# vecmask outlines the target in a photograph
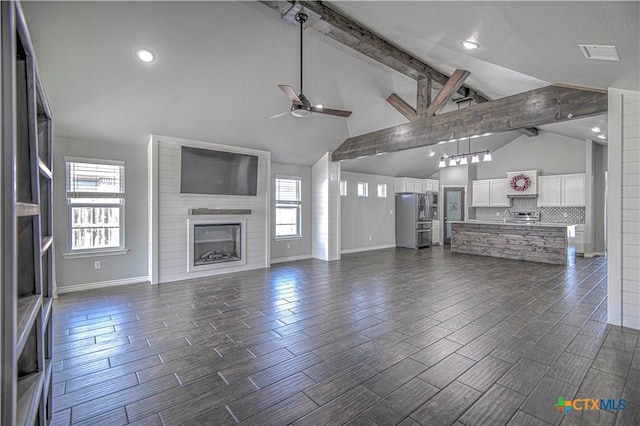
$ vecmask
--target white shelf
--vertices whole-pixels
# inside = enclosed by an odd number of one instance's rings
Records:
[[[37,372],[19,379],[17,385],[17,396],[18,394],[16,413],[16,425],[33,425],[37,416],[40,400],[42,394],[44,381],[44,372]]]
[[[17,318],[16,341],[16,355],[21,354],[28,339],[31,331],[38,317],[39,310],[42,305],[42,299],[41,295],[35,295],[19,298],[17,302]]]

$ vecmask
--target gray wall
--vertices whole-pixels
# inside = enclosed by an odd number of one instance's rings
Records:
[[[56,276],[58,288],[74,285],[144,277],[145,281],[148,273],[147,222],[147,153],[146,146],[127,143],[104,143],[55,138],[53,142],[54,182],[53,194],[54,208],[54,238],[56,254]],[[67,249],[68,214],[65,190],[65,156],[125,161],[125,245],[129,250],[128,254],[111,256],[95,256],[84,258],[63,259],[62,255]],[[95,260],[101,260],[101,269],[94,269]]]
[[[302,179],[302,238],[281,240],[276,240],[272,238],[271,245],[271,258],[272,262],[283,261],[290,258],[298,258],[311,257],[312,253],[312,194],[311,167],[271,163],[272,206],[274,212],[275,206],[274,202],[275,192],[275,179],[277,175],[299,177]],[[272,230],[271,235],[275,236],[275,212],[272,216]]]
[[[356,173],[342,171],[340,180],[347,181],[347,197],[341,197],[341,251],[355,251],[384,246],[395,245],[395,207],[394,178],[386,176]],[[369,196],[365,198],[357,196],[357,182],[369,182]],[[387,184],[387,198],[381,198],[377,197],[377,184]]]
[[[606,183],[605,176],[608,166],[608,147],[603,145],[595,144],[594,149],[594,196],[593,200],[594,218],[593,226],[594,240],[594,253],[605,253],[605,222],[606,192]]]
[[[503,147],[492,153],[493,161],[486,163],[477,163],[477,174],[475,179],[482,179],[505,178],[508,171],[537,170],[540,175],[547,175],[581,173],[585,172],[585,141],[546,132],[541,130],[538,136],[534,137],[521,136]]]
[[[461,186],[468,185],[468,181],[469,171],[467,166],[454,166],[440,169],[440,185],[455,186]],[[471,164],[469,167],[470,168],[474,167]]]

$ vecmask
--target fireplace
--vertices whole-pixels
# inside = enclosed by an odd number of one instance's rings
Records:
[[[246,264],[246,220],[229,218],[222,219],[218,218],[209,219],[200,217],[196,219],[189,219],[189,248],[189,261],[188,268],[189,272],[207,269],[214,269]]]
[[[241,223],[232,223],[230,224],[196,224],[194,230],[194,266],[202,265],[236,261],[241,260]]]

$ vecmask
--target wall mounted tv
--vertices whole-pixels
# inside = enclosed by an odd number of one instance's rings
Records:
[[[227,195],[256,196],[257,188],[258,156],[181,146],[180,192],[184,194],[204,194]]]

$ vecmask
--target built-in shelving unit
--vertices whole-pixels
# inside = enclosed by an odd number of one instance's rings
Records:
[[[2,47],[2,102],[1,179],[0,192],[3,206],[0,221],[2,227],[0,253],[2,258],[0,304],[0,311],[2,343],[0,353],[2,359],[0,423],[8,425],[46,425],[51,417],[50,389],[52,372],[52,298],[54,293],[52,192],[53,184],[51,141],[51,115],[38,74],[35,56],[20,4],[15,1],[0,2],[0,27]]]

